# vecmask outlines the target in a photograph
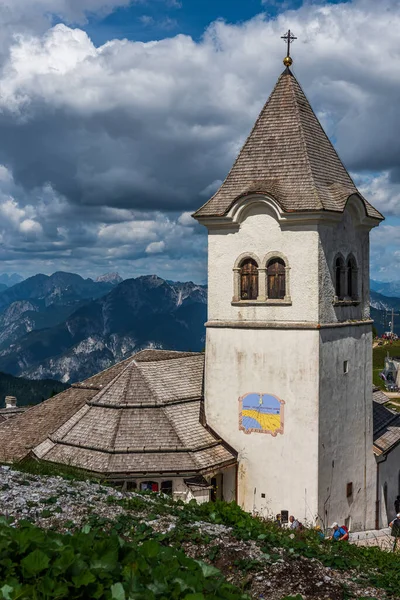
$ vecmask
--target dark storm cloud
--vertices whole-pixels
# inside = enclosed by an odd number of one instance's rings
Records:
[[[187,272],[191,267],[204,278],[204,238],[187,214],[205,202],[226,174],[278,76],[284,49],[279,36],[290,26],[298,37],[293,49],[295,73],[347,166],[354,171],[364,192],[381,211],[400,214],[398,185],[400,169],[400,143],[396,131],[400,125],[396,102],[400,92],[400,64],[386,60],[396,46],[400,19],[394,0],[377,3],[370,0],[361,0],[340,5],[306,6],[268,21],[261,17],[234,27],[219,21],[211,27],[200,44],[185,35],[146,44],[114,40],[97,49],[82,30],[60,25],[33,35],[19,25],[21,34],[11,42],[0,80],[0,163],[5,166],[0,183],[0,200],[4,205],[2,248],[6,261],[25,254],[31,261],[45,256],[49,270],[62,261],[89,271],[95,263],[105,269],[134,264],[138,268],[154,272],[153,264],[170,273],[182,259]],[[110,9],[125,2],[88,0],[84,4],[61,0],[53,5],[67,21],[85,20],[85,9]],[[50,0],[42,0],[40,6],[48,7]]]

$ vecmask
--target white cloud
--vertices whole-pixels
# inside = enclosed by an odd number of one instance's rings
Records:
[[[400,181],[399,183],[391,181],[389,171],[385,171],[377,175],[365,175],[357,178],[358,188],[363,195],[368,198],[373,205],[379,210],[387,215],[396,215],[400,216]]]
[[[87,264],[103,264],[114,259],[125,265],[136,263],[141,269],[150,259],[167,271],[183,251],[187,265],[204,256],[205,243],[189,214],[211,196],[225,176],[279,74],[285,48],[280,36],[290,27],[299,38],[293,47],[294,71],[345,162],[359,178],[361,190],[383,212],[399,215],[400,185],[400,137],[395,133],[400,127],[397,99],[400,93],[400,63],[388,59],[396,46],[400,17],[395,0],[356,0],[345,4],[308,5],[269,21],[262,17],[235,26],[220,22],[213,24],[199,43],[184,35],[147,43],[113,40],[97,48],[83,30],[61,24],[49,29],[46,14],[48,8],[68,23],[84,22],[89,11],[107,11],[128,4],[128,0],[39,0],[35,2],[8,0],[0,17],[16,35],[6,49],[0,79],[0,162],[7,166],[0,169],[0,213],[4,219],[3,243],[10,248],[29,246],[31,260],[35,260],[23,222],[37,223],[35,252],[52,260],[80,260]],[[147,248],[162,248],[156,255]]]
[[[163,241],[159,241],[157,242],[153,242],[149,244],[146,248],[145,252],[148,254],[155,254],[163,252],[165,248],[165,242]]]
[[[179,224],[185,227],[193,227],[196,223],[192,216],[192,212],[184,212],[179,216],[178,221]]]
[[[24,234],[27,239],[36,239],[42,232],[42,227],[38,222],[31,219],[26,219],[21,222],[19,227],[22,234]]]

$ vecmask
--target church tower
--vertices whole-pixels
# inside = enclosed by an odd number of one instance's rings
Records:
[[[372,442],[372,323],[369,313],[369,233],[384,217],[360,194],[322,128],[292,71],[289,53],[284,62],[286,66],[222,186],[193,216],[208,228],[208,310],[205,385],[205,412],[208,425],[238,452],[237,501],[244,509],[266,515],[287,511],[304,522],[328,525],[333,520],[357,530],[374,526],[375,476]]]

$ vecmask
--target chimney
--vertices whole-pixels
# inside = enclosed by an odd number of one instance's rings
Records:
[[[17,404],[17,398],[14,396],[6,396],[5,399],[5,408],[8,409],[16,408]]]

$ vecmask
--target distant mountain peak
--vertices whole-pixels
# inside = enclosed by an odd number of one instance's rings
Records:
[[[118,272],[110,272],[112,273],[107,273],[99,276],[94,280],[97,282],[102,282],[111,283],[116,285],[122,282],[123,278],[120,276]]]
[[[0,283],[2,283],[9,287],[21,282],[24,280],[24,277],[16,273],[12,273],[11,275],[6,273],[2,273],[1,275],[0,273]]]

